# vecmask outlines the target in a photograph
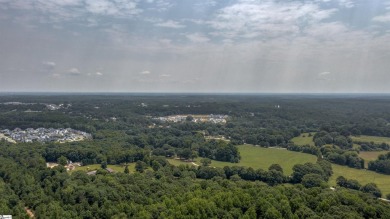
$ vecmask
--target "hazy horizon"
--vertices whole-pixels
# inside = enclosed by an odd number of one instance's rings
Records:
[[[289,1],[267,0],[262,1],[250,0],[219,1],[211,0],[177,1],[159,0],[0,0],[0,92],[142,93],[228,93],[251,94],[390,94],[390,71],[390,0],[315,0],[311,1],[295,0]]]

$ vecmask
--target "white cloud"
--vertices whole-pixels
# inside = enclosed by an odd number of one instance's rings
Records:
[[[81,74],[81,73],[78,68],[72,68],[68,70],[68,74],[74,76],[80,76]]]
[[[339,1],[339,5],[347,8],[353,8],[355,6],[355,2],[352,0],[337,0]]]
[[[90,12],[96,14],[110,15],[119,16],[129,16],[137,14],[143,11],[137,8],[137,4],[135,1],[127,0],[116,0],[112,1],[104,0],[87,0],[86,3],[86,9]]]
[[[100,72],[96,72],[94,73],[89,73],[86,75],[91,76],[103,76],[104,74]]]
[[[169,21],[160,22],[155,24],[155,26],[161,27],[172,28],[177,29],[186,27],[185,25],[181,24],[180,23],[176,21],[168,20]]]
[[[241,1],[237,3],[219,10],[213,20],[207,23],[216,30],[215,35],[231,38],[239,37],[252,38],[260,36],[269,37],[273,37],[283,35],[299,34],[300,28],[311,25],[330,17],[337,9],[328,9],[324,10],[314,3],[308,3],[293,1],[278,1],[266,0],[264,1]]]
[[[376,16],[371,20],[378,22],[384,22],[382,23],[390,22],[390,13],[386,13],[388,14],[377,16]]]
[[[147,70],[143,71],[138,74],[144,75],[148,75],[152,73],[151,72]]]
[[[161,74],[160,77],[163,78],[168,78],[172,76],[169,74]]]
[[[42,62],[42,64],[48,67],[53,68],[56,66],[56,63],[51,61],[46,61]]]
[[[186,34],[185,36],[191,41],[195,43],[204,43],[210,41],[210,39],[203,34],[201,33],[195,33],[191,34]]]
[[[322,72],[318,74],[317,77],[318,80],[328,81],[331,80],[331,74],[333,73],[329,72]]]

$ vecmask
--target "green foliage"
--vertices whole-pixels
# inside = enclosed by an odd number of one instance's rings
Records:
[[[306,188],[319,187],[325,182],[322,177],[321,175],[317,174],[307,174],[303,176],[302,181],[302,186],[303,184]]]
[[[278,171],[282,173],[283,173],[283,168],[278,164],[272,164],[268,169],[269,171],[273,170]]]
[[[126,165],[124,171],[125,174],[129,174],[130,172],[128,166],[129,165]]]
[[[204,166],[209,166],[211,163],[211,159],[207,158],[204,158],[200,160],[201,164]]]
[[[67,159],[65,156],[60,156],[57,160],[57,162],[58,164],[63,166],[67,165],[68,160]]]
[[[104,160],[101,164],[101,168],[104,169],[108,168],[107,167],[107,162],[105,161]]]
[[[361,191],[367,193],[369,193],[376,197],[381,197],[382,195],[381,191],[376,187],[378,186],[374,183],[369,183],[365,185],[360,188]]]
[[[148,166],[145,162],[141,161],[137,161],[135,166],[135,170],[138,172],[143,173],[147,167]]]

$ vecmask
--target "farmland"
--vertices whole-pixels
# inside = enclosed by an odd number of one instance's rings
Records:
[[[266,148],[258,147],[250,145],[242,145],[237,147],[241,155],[241,159],[240,163],[233,163],[216,161],[212,160],[211,166],[217,167],[232,166],[240,166],[251,167],[255,169],[267,169],[272,164],[279,164],[283,169],[286,174],[292,174],[292,167],[296,164],[302,164],[308,162],[316,162],[316,157],[312,155],[302,153],[298,153],[282,149],[272,148]],[[172,159],[168,161],[174,165],[185,164],[187,163]],[[194,161],[200,165],[200,160],[199,158]]]
[[[316,157],[312,155],[284,150],[280,149],[255,147],[250,145],[240,145],[239,149],[241,156],[241,163],[233,163],[216,161],[212,160],[211,166],[215,167],[234,166],[240,166],[251,167],[257,169],[259,168],[266,169],[272,164],[276,163],[281,165],[286,175],[292,174],[292,167],[296,164],[302,164],[308,162],[316,162]],[[337,176],[343,176],[348,179],[354,179],[363,185],[372,182],[376,183],[378,187],[382,192],[384,194],[390,194],[390,185],[387,183],[390,182],[390,176],[362,169],[356,169],[338,165],[332,164],[334,175],[329,179],[329,184],[335,187]],[[174,165],[187,164],[191,165],[191,163],[170,159],[169,162]],[[200,160],[199,158],[194,161],[200,165]],[[364,154],[368,152],[363,152]]]
[[[315,133],[314,132],[310,134],[313,136],[309,136],[309,133],[303,133],[299,136],[298,137],[294,137],[292,140],[293,143],[297,145],[313,145],[314,147],[313,137]]]
[[[360,136],[351,136],[352,140],[355,142],[372,142],[378,144],[384,143],[389,144],[390,144],[390,138],[388,137],[369,136],[365,135],[362,135]]]
[[[365,168],[369,167],[368,166],[368,162],[371,161],[375,160],[377,159],[379,155],[388,153],[388,151],[362,151],[359,153],[359,157],[363,158],[365,161]]]

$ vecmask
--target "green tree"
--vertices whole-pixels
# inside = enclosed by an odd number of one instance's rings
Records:
[[[306,174],[302,179],[302,185],[303,185],[307,188],[316,187],[320,187],[325,181],[323,179],[321,175],[317,174]]]
[[[108,168],[107,167],[107,162],[105,161],[104,160],[101,164],[101,168],[104,169]]]
[[[137,161],[135,166],[135,170],[138,172],[143,173],[147,167],[147,164],[145,162],[141,161]]]
[[[65,156],[60,156],[57,160],[57,162],[58,164],[63,166],[67,165],[68,160],[67,159]]]
[[[269,171],[273,170],[278,171],[282,173],[283,173],[283,168],[278,164],[272,164],[268,169]]]
[[[204,158],[200,160],[201,164],[204,166],[209,166],[211,163],[211,159],[207,158]]]
[[[128,165],[126,165],[124,171],[125,174],[129,174],[130,171],[129,170]]]
[[[367,184],[363,186],[362,186],[360,190],[363,192],[372,194],[373,195],[378,198],[382,196],[382,193],[381,192],[375,183],[369,183]]]

